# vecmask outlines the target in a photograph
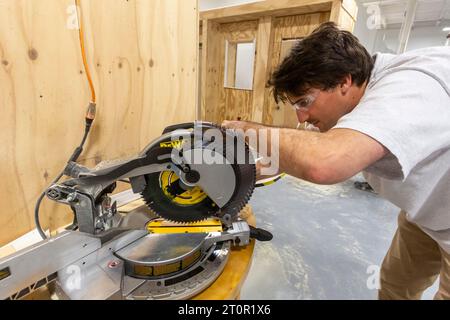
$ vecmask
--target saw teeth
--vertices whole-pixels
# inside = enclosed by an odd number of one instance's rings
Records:
[[[235,171],[237,180],[235,193],[228,203],[221,209],[214,205],[214,202],[208,197],[200,203],[192,206],[192,210],[188,210],[189,206],[182,206],[170,208],[171,204],[156,191],[161,189],[155,179],[155,174],[146,175],[147,187],[141,194],[148,207],[157,216],[174,223],[180,224],[201,222],[206,220],[211,217],[220,218],[228,214],[231,216],[231,221],[236,220],[241,210],[246,206],[254,191],[256,175],[256,165],[244,165],[232,164]],[[213,127],[220,129],[225,136],[228,131],[217,125],[213,125]],[[251,153],[247,144],[245,144],[245,151],[251,158]],[[175,215],[176,210],[181,211]],[[166,207],[171,209],[165,209]]]
[[[165,221],[176,224],[181,225],[192,223],[199,223],[207,220],[209,218],[206,218],[202,220],[192,221],[186,222],[170,220],[163,217],[154,211],[155,210],[150,209],[151,213],[152,213],[158,217],[159,218],[164,220]]]

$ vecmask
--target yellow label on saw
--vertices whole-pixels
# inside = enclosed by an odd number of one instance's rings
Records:
[[[201,233],[218,232],[222,232],[223,228],[222,224],[220,220],[212,218],[201,222],[187,223],[174,223],[163,220],[153,220],[147,224],[147,228],[148,232],[153,233],[162,234],[185,233]]]
[[[177,263],[167,264],[168,265],[154,266],[153,269],[153,275],[155,276],[159,276],[168,274],[180,271],[180,264],[178,261]]]
[[[153,274],[153,269],[151,266],[139,265],[135,265],[134,268],[134,273],[140,276],[152,276]]]
[[[184,143],[186,143],[186,140],[178,140],[174,141],[164,142],[160,143],[160,147],[163,148],[168,148],[181,149]]]
[[[189,267],[195,263],[200,257],[201,255],[200,251],[196,251],[194,254],[182,260],[182,268],[184,269]]]

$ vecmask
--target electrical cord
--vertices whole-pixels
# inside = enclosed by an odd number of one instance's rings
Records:
[[[91,101],[92,103],[96,103],[96,94],[91,75],[88,65],[85,47],[84,38],[84,34],[83,25],[81,19],[81,9],[80,0],[75,0],[76,9],[78,22],[79,22],[79,29],[78,27],[79,35],[79,39],[82,59],[87,78],[91,93]]]
[[[86,117],[85,130],[83,138],[80,144],[74,151],[72,155],[67,163],[76,162],[83,151],[83,148],[86,141],[89,133],[92,126],[93,120]],[[39,217],[40,205],[46,194],[45,190],[39,197],[36,203],[34,212],[35,224],[38,232],[44,241],[47,237],[42,228]],[[56,183],[64,176],[65,168],[53,181],[50,186]],[[88,114],[93,111],[89,109],[95,108],[92,103],[88,108]],[[47,190],[48,188],[44,189]]]
[[[41,223],[40,225],[39,212],[41,203],[46,194],[45,190],[39,197],[36,203],[34,212],[35,224],[38,232],[43,240],[47,239],[47,237],[42,228]],[[63,175],[63,172],[61,172],[58,176],[52,183],[52,184],[56,183],[60,180]]]
[[[259,181],[256,182],[255,187],[256,188],[258,188],[268,186],[273,184],[277,182],[286,176],[286,173],[282,173],[278,175],[270,178],[268,179],[263,179]]]
[[[77,13],[77,17],[79,24],[79,37],[81,53],[84,67],[89,85],[91,93],[91,101],[88,107],[85,118],[85,129],[84,133],[83,138],[80,144],[74,151],[71,157],[69,159],[67,163],[76,162],[82,153],[85,144],[96,115],[96,94],[88,64],[86,54],[84,42],[84,37],[83,26],[82,22],[80,18],[81,14],[81,9],[79,0],[75,0],[76,9]],[[48,239],[42,228],[39,217],[39,213],[41,204],[46,194],[47,187],[44,192],[41,193],[36,203],[34,213],[34,218],[36,227],[38,232],[43,240]],[[65,169],[53,180],[51,185],[56,184],[64,175]]]

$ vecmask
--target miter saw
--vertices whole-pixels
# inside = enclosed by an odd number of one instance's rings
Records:
[[[50,186],[46,192],[48,199],[71,206],[74,214],[74,224],[64,232],[0,260],[0,298],[19,299],[50,283],[54,283],[56,296],[61,299],[184,299],[194,296],[209,286],[221,273],[226,263],[231,246],[247,246],[252,237],[263,241],[271,240],[270,233],[249,226],[246,221],[239,218],[239,213],[249,200],[255,187],[255,156],[242,137],[232,131],[223,129],[211,123],[196,122],[167,127],[161,136],[152,142],[137,156],[125,160],[104,162],[91,169],[70,161],[63,173],[71,179]],[[115,190],[117,181],[125,181],[131,184],[132,193],[142,195],[147,207],[141,207],[125,215],[120,212],[110,195]]]

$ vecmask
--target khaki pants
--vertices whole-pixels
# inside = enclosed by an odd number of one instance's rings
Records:
[[[450,254],[441,249],[437,243],[425,233],[416,225],[407,221],[405,212],[401,211],[398,220],[398,227],[390,248],[383,262],[380,275],[380,279],[381,287],[379,291],[379,299],[383,300],[392,299],[408,300],[412,299],[415,300],[420,299],[424,291],[434,283],[440,274],[440,284],[435,299],[450,299]]]

